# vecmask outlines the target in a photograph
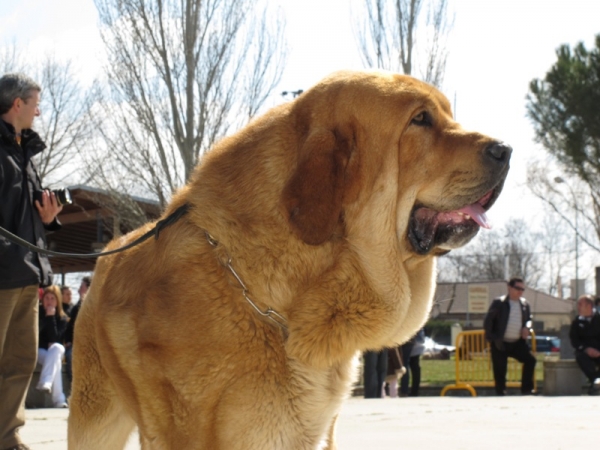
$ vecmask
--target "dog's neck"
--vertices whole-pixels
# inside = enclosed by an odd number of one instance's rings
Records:
[[[281,328],[286,338],[288,333],[286,317],[276,311],[269,306],[265,309],[260,308],[251,297],[248,289],[242,278],[235,270],[231,256],[228,254],[226,249],[222,249],[224,258],[221,258],[219,261],[234,277],[242,290],[242,295],[244,298],[256,312],[261,317],[269,320],[273,323]],[[220,245],[218,241],[207,232],[205,231],[206,238],[208,242],[212,247],[216,248]]]

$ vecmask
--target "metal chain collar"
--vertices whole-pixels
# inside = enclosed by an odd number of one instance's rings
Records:
[[[237,281],[242,289],[242,294],[247,302],[249,303],[258,314],[271,320],[284,330],[287,335],[287,320],[280,314],[271,308],[269,307],[264,311],[259,308],[250,297],[248,289],[243,281],[233,267],[231,257],[225,249],[226,258],[225,262],[218,258],[220,263],[227,269],[228,269]],[[205,235],[208,242],[215,249],[220,243],[215,239],[205,230]]]

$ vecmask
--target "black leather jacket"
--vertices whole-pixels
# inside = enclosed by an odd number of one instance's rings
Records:
[[[600,350],[600,314],[595,311],[590,320],[587,320],[579,316],[572,322],[569,335],[571,343],[575,350],[582,351],[586,348],[591,347]]]
[[[67,326],[68,320],[66,316],[61,317],[58,312],[52,316],[46,316],[44,308],[41,304],[39,310],[39,335],[38,348],[48,349],[52,343],[58,343],[63,344],[65,330]]]
[[[37,134],[31,130],[23,130],[21,145],[16,142],[13,126],[0,119],[0,226],[33,244],[43,248],[46,244],[45,231],[59,229],[60,225],[57,220],[45,227],[33,202],[33,192],[42,189],[40,180],[32,160],[33,156],[45,149],[45,145]],[[13,289],[37,284],[44,286],[52,283],[51,267],[47,257],[40,255],[13,243],[0,235],[0,289]]]
[[[485,336],[488,341],[492,343],[496,342],[499,343],[503,342],[504,337],[510,313],[510,303],[508,300],[508,295],[501,297],[493,300],[493,301],[484,320],[484,324]],[[525,299],[520,299],[522,318],[522,327],[530,327],[532,319],[529,305]]]

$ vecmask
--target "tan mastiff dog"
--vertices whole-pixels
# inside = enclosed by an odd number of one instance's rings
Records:
[[[292,102],[276,107],[220,143],[202,159],[189,183],[175,195],[163,218],[183,206],[188,212],[154,238],[120,254],[99,259],[92,286],[76,325],[73,392],[70,400],[69,449],[121,450],[137,425],[143,449],[279,450],[296,449],[334,448],[334,420],[356,377],[356,355],[363,350],[398,345],[412,336],[426,322],[435,286],[435,257],[467,243],[486,222],[486,213],[499,194],[508,171],[511,148],[490,137],[464,130],[453,120],[449,102],[436,88],[409,77],[383,72],[339,72],[328,77]],[[152,223],[112,242],[108,248],[118,248],[153,228]]]

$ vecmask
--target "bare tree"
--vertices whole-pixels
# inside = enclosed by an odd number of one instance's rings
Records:
[[[545,261],[544,248],[542,244],[543,238],[541,234],[531,231],[523,219],[515,219],[508,222],[501,230],[494,230],[482,233],[466,248],[455,251],[439,259],[440,266],[439,273],[440,281],[458,282],[463,281],[479,281],[502,280],[506,278],[506,265],[508,261],[508,276],[523,276],[529,286],[540,287],[545,274],[543,269]]]
[[[448,52],[445,45],[447,37],[453,25],[453,19],[448,16],[447,0],[367,0],[362,2],[355,16],[355,31],[363,63],[367,67],[374,67],[401,72],[408,75],[415,75],[436,86],[440,86],[443,80]],[[418,74],[414,73],[415,60],[417,62]],[[421,15],[425,7],[425,16]]]
[[[16,42],[11,43],[0,47],[0,74],[20,72],[28,73],[29,71],[26,63],[22,56],[24,52],[20,52]]]
[[[542,264],[545,270],[538,286],[544,291],[552,295],[563,296],[561,278],[566,275],[565,271],[565,267],[573,263],[575,255],[571,252],[572,246],[571,235],[565,227],[563,220],[557,220],[552,214],[547,214],[543,223],[543,227],[539,235],[542,254]]]
[[[585,245],[597,252],[600,252],[600,193],[591,188],[587,183],[567,173],[563,176],[555,176],[549,168],[553,167],[553,163],[547,161],[542,164],[531,164],[528,170],[527,184],[533,194],[537,197],[559,217],[578,235],[578,239]]]
[[[12,72],[23,72],[36,80],[43,87],[40,104],[41,115],[33,125],[46,144],[48,148],[36,157],[39,176],[45,184],[56,186],[80,182],[81,153],[89,141],[91,135],[86,117],[89,106],[87,91],[80,86],[70,60],[58,61],[52,54],[41,61],[26,61],[18,55],[26,53],[14,44],[0,48],[0,68],[3,73]]]
[[[54,185],[71,185],[82,181],[82,175],[81,166],[83,162],[81,156],[92,138],[88,116],[90,105],[89,92],[81,87],[74,72],[71,61],[61,62],[52,57],[48,57],[42,64],[40,81],[43,88],[41,109],[42,113],[38,125],[38,129],[47,146],[47,150],[43,152],[38,164],[40,177],[46,179]]]
[[[239,126],[256,114],[280,79],[285,52],[282,18],[276,14],[269,15],[259,2],[248,0],[95,0],[101,24],[101,33],[107,52],[106,72],[109,88],[98,96],[95,115],[105,120],[96,126],[101,138],[95,150],[96,160],[90,165],[94,179],[109,191],[155,197],[162,206],[169,200],[172,192],[187,181],[202,152],[208,149],[233,126]]]

